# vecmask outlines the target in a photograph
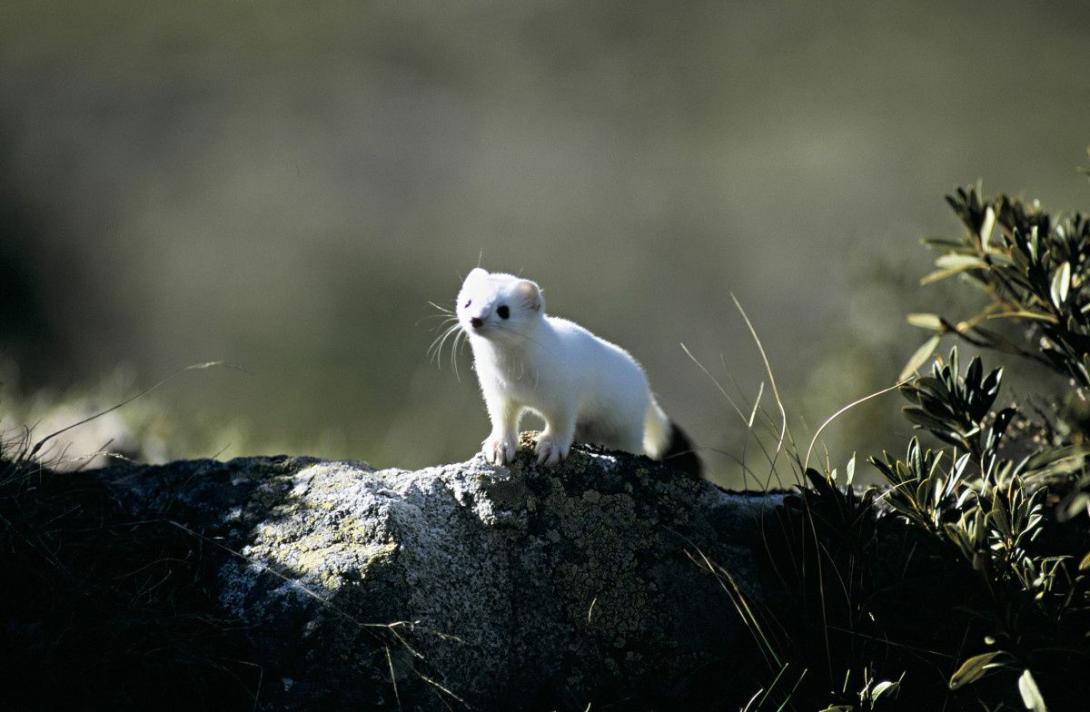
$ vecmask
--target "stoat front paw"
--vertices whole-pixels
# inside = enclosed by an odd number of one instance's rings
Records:
[[[540,435],[535,448],[538,464],[542,464],[550,466],[558,464],[562,460],[570,453],[571,442],[563,443],[555,440],[552,436]]]
[[[516,448],[516,443],[514,437],[506,437],[495,435],[491,435],[482,442],[482,451],[487,461],[492,464],[497,465],[502,465],[513,460],[515,456]]]

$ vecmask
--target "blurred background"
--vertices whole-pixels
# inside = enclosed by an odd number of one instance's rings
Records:
[[[413,467],[470,457],[489,428],[466,351],[458,357],[460,377],[426,357],[440,320],[429,301],[449,306],[470,267],[522,273],[544,286],[548,308],[626,347],[645,365],[663,407],[692,434],[720,482],[739,485],[746,424],[679,344],[684,343],[747,414],[759,389],[775,430],[779,419],[759,353],[729,295],[737,295],[762,339],[787,409],[791,432],[804,449],[819,422],[850,400],[890,384],[925,334],[904,323],[907,311],[960,310],[939,287],[917,287],[931,260],[919,238],[955,234],[959,227],[941,198],[956,186],[984,178],[986,189],[1040,198],[1048,209],[1085,207],[1087,182],[1075,173],[1090,139],[1090,4],[1031,3],[417,2],[7,2],[0,11],[0,425],[43,433],[125,398],[189,363],[223,359],[243,368],[191,371],[80,432],[57,456],[79,457],[103,447],[152,459],[288,452]],[[825,431],[833,462],[904,440],[896,394],[863,405]]]

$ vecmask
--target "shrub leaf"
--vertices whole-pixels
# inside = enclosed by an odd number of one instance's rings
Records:
[[[1018,681],[1018,687],[1024,704],[1027,710],[1034,712],[1047,712],[1047,707],[1043,699],[1030,670],[1026,669],[1020,677]]]
[[[898,381],[902,381],[915,372],[925,364],[937,347],[942,335],[936,334],[923,343],[914,353],[905,366],[898,377]]]
[[[1054,274],[1051,284],[1051,297],[1054,305],[1059,309],[1066,300],[1068,295],[1071,275],[1070,262],[1064,261]]]
[[[956,690],[979,679],[989,670],[1002,666],[1002,663],[992,662],[998,657],[1005,655],[1004,651],[993,651],[973,656],[964,661],[955,673],[950,677],[949,686],[950,690]]]
[[[941,319],[938,315],[931,313],[911,313],[906,316],[908,324],[916,327],[935,331],[940,331],[944,329]]]
[[[945,254],[936,259],[935,264],[939,269],[961,271],[969,269],[987,269],[988,265],[983,260],[973,255],[957,254]]]

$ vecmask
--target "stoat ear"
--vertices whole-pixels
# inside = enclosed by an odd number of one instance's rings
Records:
[[[517,284],[515,290],[520,299],[522,299],[526,307],[533,311],[542,312],[544,308],[544,300],[539,286],[535,283],[529,280],[520,280]]]

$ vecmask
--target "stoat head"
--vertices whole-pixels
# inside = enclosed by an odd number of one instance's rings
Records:
[[[457,316],[464,331],[472,338],[481,338],[500,343],[510,343],[525,339],[544,317],[544,300],[539,286],[534,282],[503,273],[490,273],[481,268],[475,268],[467,276],[458,295]]]

